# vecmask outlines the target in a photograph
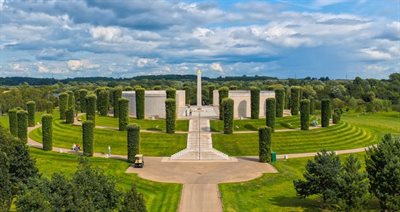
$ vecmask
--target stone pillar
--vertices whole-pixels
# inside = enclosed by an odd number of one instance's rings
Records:
[[[203,71],[199,70],[197,72],[197,106],[201,107],[202,105],[202,87],[201,76],[202,72]]]

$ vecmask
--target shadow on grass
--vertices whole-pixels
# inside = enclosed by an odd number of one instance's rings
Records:
[[[148,128],[145,130],[154,131],[162,131],[162,129],[158,128]]]
[[[257,131],[258,130],[254,125],[250,124],[245,124],[244,127],[245,129],[253,131]]]
[[[278,196],[271,198],[271,202],[272,204],[283,208],[288,207],[300,207],[305,211],[320,211],[320,206],[321,204],[322,203],[317,200],[304,199],[296,197]]]
[[[250,157],[240,156],[242,157],[237,157],[237,158],[248,161],[259,162],[259,158],[255,157]]]

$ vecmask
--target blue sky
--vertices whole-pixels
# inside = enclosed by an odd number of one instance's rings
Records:
[[[400,72],[400,0],[297,0],[242,1],[236,0],[210,1],[122,0],[0,0],[0,76],[52,77],[57,78],[98,76],[127,77],[152,74],[194,74],[197,69],[202,69],[206,76],[258,75],[273,76],[281,78],[310,76],[315,77],[327,76],[331,78],[350,79],[359,76],[366,78],[387,78],[390,73]]]

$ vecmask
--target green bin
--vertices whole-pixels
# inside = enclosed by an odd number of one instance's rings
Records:
[[[271,152],[271,162],[275,162],[276,160],[276,152]]]

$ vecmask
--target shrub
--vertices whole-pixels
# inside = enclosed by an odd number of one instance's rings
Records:
[[[81,89],[80,91],[79,89],[79,93],[80,109],[82,110],[79,110],[83,113],[87,112],[86,111],[86,97],[88,93],[89,92],[85,89]]]
[[[341,113],[336,111],[336,113],[335,111],[332,117],[332,121],[335,125],[336,124],[340,123],[341,117]]]
[[[310,109],[310,101],[306,99],[305,99],[301,101],[301,110],[300,114],[301,122],[301,130],[309,130]]]
[[[10,132],[13,136],[17,137],[18,135],[18,126],[17,111],[16,109],[12,109],[11,111],[10,109],[8,113],[9,117],[9,126]]]
[[[291,105],[291,114],[294,115],[298,115],[300,106],[301,92],[301,88],[299,87],[291,87],[291,99],[290,97]]]
[[[114,118],[115,118],[119,117],[118,113],[119,109],[119,105],[118,101],[121,97],[122,99],[122,89],[119,87],[117,87],[112,90],[113,96],[112,94],[113,100],[113,112]]]
[[[285,104],[285,109],[289,109],[291,108],[290,99],[290,94],[291,96],[290,91],[290,87],[286,86],[285,89],[285,102],[284,100]]]
[[[53,130],[52,123],[53,119],[52,115],[48,114],[46,114],[42,116],[42,138],[43,150],[48,151],[48,150],[52,150],[53,132]]]
[[[65,113],[68,107],[68,94],[66,93],[61,93],[59,96],[59,106],[60,118],[61,120],[65,120]]]
[[[281,88],[279,88],[275,90],[276,107],[276,117],[283,117],[284,108],[285,104],[285,91]]]
[[[66,118],[65,123],[68,124],[73,124],[74,122],[74,111],[72,107],[70,108],[66,111]]]
[[[107,90],[101,90],[99,93],[99,101],[98,101],[100,105],[98,106],[100,115],[103,116],[107,116],[109,111],[109,91]]]
[[[324,127],[329,127],[329,122],[330,118],[329,113],[330,115],[330,100],[326,99],[325,99],[321,101],[321,126]]]
[[[94,142],[94,122],[90,120],[88,121],[84,121],[82,124],[82,136],[83,148],[83,152],[85,156],[93,156]]]
[[[136,88],[135,92],[136,104],[136,118],[139,119],[144,119],[145,113],[145,89],[143,88]]]
[[[271,141],[272,129],[269,127],[261,127],[263,128],[259,128],[258,132],[259,136],[259,161],[262,162],[271,162],[271,152],[272,152],[271,148],[272,140]]]
[[[259,114],[260,96],[260,89],[255,87],[253,87],[250,89],[251,95],[251,119],[257,119],[259,118]]]
[[[54,108],[53,103],[52,101],[47,101],[46,104],[46,111],[48,114],[52,114],[53,112],[53,106]]]
[[[175,99],[166,99],[165,103],[166,113],[166,132],[169,133],[175,133],[175,128],[176,110],[176,103]]]
[[[95,126],[96,110],[96,105],[97,97],[93,94],[91,94],[86,96],[86,118],[87,120],[91,120]]]
[[[34,127],[35,125],[35,113],[36,109],[35,102],[33,101],[30,101],[28,102],[27,103],[28,120],[28,126],[30,127]]]
[[[124,91],[133,91],[133,88],[130,86],[126,86],[124,89]]]
[[[310,114],[313,115],[315,114],[315,99],[311,98],[310,101]]]
[[[101,106],[100,101],[101,98],[100,97],[100,92],[106,89],[105,87],[99,87],[95,89],[95,94],[97,98],[96,101],[96,110],[99,111],[100,111],[100,104]]]
[[[229,89],[226,87],[222,87],[218,90],[219,94],[219,116],[220,120],[223,120],[223,116],[224,114],[223,110],[222,101],[224,98],[228,98],[229,94]]]
[[[27,143],[27,139],[28,133],[27,135],[28,121],[28,113],[25,111],[22,110],[17,112],[18,132],[18,138],[22,141],[26,143]]]
[[[74,111],[75,109],[75,96],[73,91],[67,91],[68,97],[68,102],[67,107],[68,105],[67,109],[69,108],[73,108]]]
[[[266,125],[272,129],[272,132],[274,132],[275,124],[276,110],[275,112],[276,106],[276,100],[273,98],[267,98],[265,102],[266,110]]]
[[[159,85],[155,86],[154,85],[153,90],[161,90],[163,88]]]
[[[224,134],[232,134],[233,132],[233,116],[234,116],[233,112],[234,102],[233,100],[229,98],[224,98],[226,99],[223,99],[222,103],[224,115],[223,114],[224,130]]]
[[[129,115],[129,109],[128,111],[129,104],[129,100],[125,98],[120,98],[118,102],[119,102],[119,129],[120,131],[124,131],[125,130],[127,125],[128,125]]]
[[[212,105],[213,103],[213,91],[215,90],[215,86],[211,85],[209,86],[208,87],[208,93],[209,105]]]
[[[127,161],[133,163],[135,160],[135,155],[139,153],[140,147],[139,148],[140,142],[140,126],[136,124],[131,124],[126,127],[127,131],[127,140],[128,156]]]
[[[126,212],[130,211],[135,212],[146,212],[145,202],[142,194],[138,193],[134,185],[132,185],[131,189],[123,196],[122,205],[121,211],[126,211]]]
[[[176,89],[172,88],[168,88],[166,91],[166,98],[176,99]]]
[[[186,87],[182,88],[185,90],[185,103],[186,105],[190,104],[190,99],[191,91],[190,87]]]

